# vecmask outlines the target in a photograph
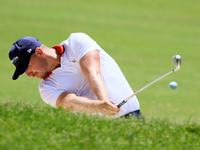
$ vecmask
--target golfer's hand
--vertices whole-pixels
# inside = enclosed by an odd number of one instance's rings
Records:
[[[114,115],[119,113],[121,109],[116,106],[118,104],[111,100],[102,100],[100,101],[99,110],[100,112],[105,115]]]

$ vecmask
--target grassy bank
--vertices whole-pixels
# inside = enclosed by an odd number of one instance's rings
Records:
[[[15,102],[9,99],[6,103],[1,101],[0,106],[0,149],[4,150],[8,150],[21,149],[19,150],[50,149],[97,150],[134,149],[167,149],[175,149],[173,150],[182,149],[200,149],[200,126],[196,123],[183,123],[161,119],[153,119],[144,121],[132,119],[120,119],[114,120],[109,118],[105,118],[78,113],[74,113],[48,107],[42,106],[37,103],[23,102]]]

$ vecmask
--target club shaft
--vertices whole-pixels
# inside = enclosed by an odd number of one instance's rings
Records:
[[[151,82],[150,83],[143,87],[139,90],[127,98],[117,105],[117,107],[120,107],[124,104],[130,99],[139,93],[143,90],[145,89],[154,83],[168,75],[174,72],[175,71],[173,68],[173,70],[165,74]]]

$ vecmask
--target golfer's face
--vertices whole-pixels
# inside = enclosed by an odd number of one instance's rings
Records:
[[[44,58],[37,55],[33,54],[31,57],[28,68],[27,69],[25,72],[25,74],[29,77],[35,77],[40,79],[44,79],[48,73],[47,66],[47,64]]]

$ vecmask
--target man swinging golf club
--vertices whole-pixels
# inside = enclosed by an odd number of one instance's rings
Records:
[[[16,80],[20,75],[24,73],[29,77],[35,77],[41,79],[39,86],[40,95],[44,102],[56,108],[61,107],[66,110],[79,111],[90,113],[98,113],[106,115],[112,115],[119,114],[119,116],[126,116],[130,114],[140,118],[140,108],[138,100],[136,96],[133,97],[120,108],[116,105],[133,93],[131,88],[119,67],[115,61],[92,39],[87,35],[83,33],[72,33],[67,40],[64,41],[59,45],[54,46],[50,48],[39,42],[37,38],[31,37],[25,37],[21,38],[14,43],[9,53],[10,60],[15,65],[16,69],[13,76],[13,80]]]

